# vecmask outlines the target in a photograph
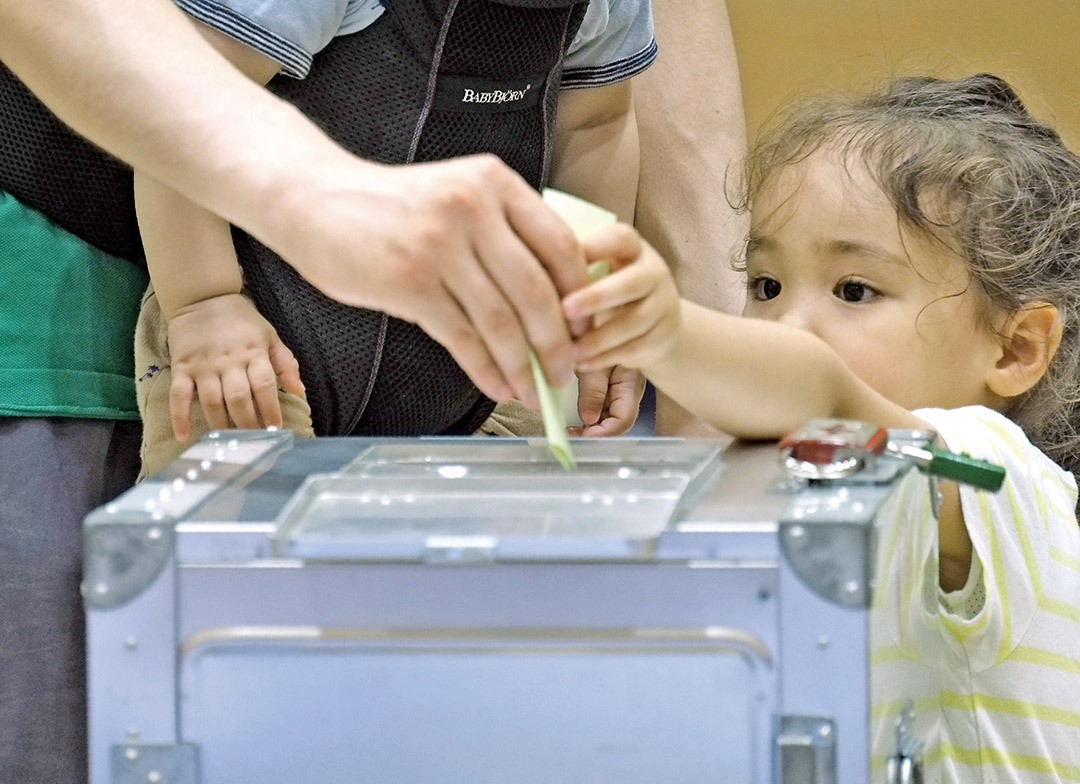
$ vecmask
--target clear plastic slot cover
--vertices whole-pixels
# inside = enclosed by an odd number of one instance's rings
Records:
[[[719,446],[705,442],[664,439],[576,440],[577,470],[567,471],[552,459],[544,443],[525,439],[419,441],[381,444],[369,448],[338,473],[310,475],[278,515],[275,538],[278,554],[297,557],[354,558],[420,558],[438,547],[457,547],[503,558],[639,557],[720,468]]]

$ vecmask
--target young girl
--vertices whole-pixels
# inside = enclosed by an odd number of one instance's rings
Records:
[[[1080,781],[1080,535],[1076,515],[1080,411],[1080,163],[1053,131],[1033,120],[1009,85],[988,74],[953,81],[909,77],[865,98],[821,100],[798,106],[761,138],[745,163],[741,204],[752,213],[745,262],[749,298],[741,320],[680,301],[662,261],[653,253],[563,300],[567,317],[579,318],[610,310],[604,321],[577,343],[582,368],[618,363],[639,368],[675,401],[738,438],[776,438],[815,417],[838,416],[895,428],[933,428],[945,446],[1002,464],[1008,470],[1005,486],[993,494],[941,482],[940,515],[935,521],[926,476],[910,471],[882,515],[877,588],[872,620],[873,770],[882,777],[886,756],[895,752],[894,719],[908,698],[915,708],[914,734],[924,743],[925,781]],[[641,241],[626,228],[596,236],[587,251],[594,257],[633,260]]]

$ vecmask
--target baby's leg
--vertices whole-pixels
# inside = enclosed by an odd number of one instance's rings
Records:
[[[475,435],[501,436],[522,436],[535,437],[544,435],[543,419],[539,410],[533,410],[516,400],[509,400],[498,404],[486,421],[481,424]]]
[[[167,328],[152,288],[150,286],[144,295],[135,334],[135,357],[137,402],[143,425],[142,433],[140,481],[154,474],[178,457],[189,446],[210,431],[198,400],[193,401],[191,413],[191,437],[187,443],[179,442],[174,435],[171,422],[169,397],[172,378],[167,340]],[[279,389],[278,397],[282,412],[284,428],[291,429],[297,437],[310,437],[314,435],[310,409],[304,396],[289,393]]]

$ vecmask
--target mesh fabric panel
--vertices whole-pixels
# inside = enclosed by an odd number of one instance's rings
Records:
[[[279,77],[270,88],[305,112],[348,149],[361,156],[386,163],[433,160],[482,151],[496,153],[538,189],[543,183],[555,106],[549,99],[527,110],[490,113],[424,110],[433,66],[445,74],[500,80],[555,73],[585,6],[550,8],[467,0],[458,3],[440,50],[446,3],[429,0],[395,0],[380,19],[360,33],[337,38],[316,57],[310,76],[302,82]],[[444,348],[415,326],[370,310],[345,306],[322,295],[268,249],[243,234],[238,239],[238,252],[258,307],[298,357],[317,433],[388,435],[471,433],[493,409]],[[415,159],[409,156],[415,133],[420,133]],[[435,53],[446,52],[440,63]]]
[[[111,255],[143,263],[144,256],[135,216],[131,170],[69,129],[4,66],[0,64],[0,188],[14,196],[22,203],[39,211],[79,238]]]

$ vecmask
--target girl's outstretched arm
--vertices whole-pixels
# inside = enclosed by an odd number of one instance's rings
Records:
[[[646,369],[656,384],[686,407],[734,436],[745,438],[778,438],[816,417],[840,417],[866,420],[885,427],[917,427],[921,422],[914,415],[875,392],[856,377],[828,345],[810,333],[775,322],[739,317],[713,311],[685,301],[681,303],[682,327],[673,349]]]
[[[619,364],[640,369],[658,388],[695,415],[735,437],[754,439],[778,438],[815,417],[839,417],[863,419],[883,427],[920,427],[921,421],[909,411],[885,398],[856,376],[830,346],[813,334],[785,324],[731,315],[681,299],[665,261],[633,228],[619,224],[592,235],[585,244],[587,260],[608,259],[612,270],[608,276],[563,298],[563,310],[568,319],[593,318],[594,327],[576,342],[576,360],[582,370]]]
[[[816,417],[840,417],[865,420],[886,427],[920,427],[922,421],[909,411],[883,397],[861,381],[826,343],[810,333],[779,323],[734,316],[681,300],[677,304],[678,328],[663,339],[658,332],[631,327],[628,319],[609,321],[591,334],[591,340],[578,342],[584,354],[641,368],[652,382],[683,407],[727,433],[740,438],[755,439],[778,438]],[[648,298],[635,303],[639,314],[649,309]],[[631,338],[619,342],[620,334]],[[628,283],[638,290],[642,284]]]
[[[887,428],[927,428],[927,424],[910,411],[890,401],[857,377],[830,346],[813,334],[781,323],[728,315],[679,299],[664,261],[634,234],[611,231],[596,237],[604,242],[586,246],[587,253],[610,253],[616,271],[604,279],[564,298],[564,310],[573,317],[598,316],[599,325],[576,342],[580,366],[615,363],[640,368],[656,386],[687,410],[725,432],[743,439],[775,439],[818,417],[837,417],[863,420]],[[957,485],[942,481],[939,526],[940,581],[944,590],[956,590],[966,582],[972,556],[971,540],[965,525]]]

